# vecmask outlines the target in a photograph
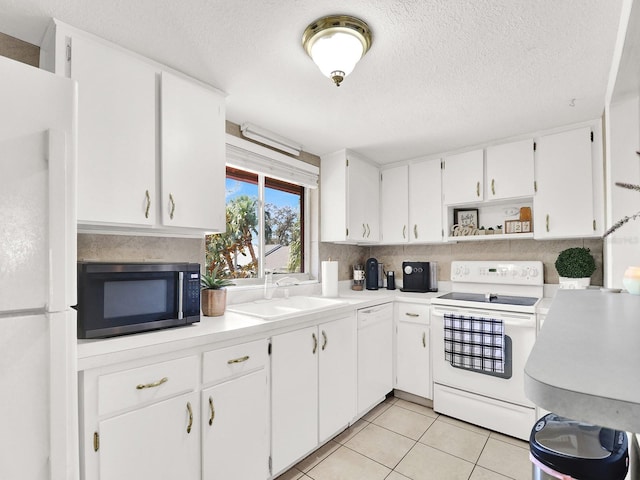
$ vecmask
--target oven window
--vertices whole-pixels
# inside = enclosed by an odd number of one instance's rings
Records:
[[[167,296],[168,284],[168,279],[154,279],[152,280],[139,280],[109,281],[104,283],[104,319],[111,319],[138,316],[138,315],[161,314],[172,310],[168,304],[169,300]]]

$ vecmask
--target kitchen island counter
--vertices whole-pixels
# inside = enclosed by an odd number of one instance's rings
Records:
[[[560,415],[598,425],[640,433],[640,381],[637,373],[640,362],[640,350],[637,345],[640,338],[640,296],[604,292],[597,290],[560,290],[555,297],[542,329],[525,367],[525,391],[528,398],[541,407]]]

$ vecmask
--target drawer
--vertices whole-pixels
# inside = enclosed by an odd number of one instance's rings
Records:
[[[182,358],[98,376],[98,412],[101,416],[140,405],[159,401],[176,395],[195,390],[197,383],[198,360],[196,355]]]
[[[203,384],[217,383],[226,379],[239,376],[264,367],[266,366],[268,358],[268,341],[265,339],[206,352],[203,355]]]
[[[429,325],[430,321],[430,305],[405,303],[398,303],[398,320],[402,322],[421,323],[419,324]]]

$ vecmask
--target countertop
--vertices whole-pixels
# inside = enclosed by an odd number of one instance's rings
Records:
[[[541,407],[560,415],[598,425],[634,432],[640,432],[640,377],[637,370],[640,365],[640,297],[626,293],[612,293],[595,290],[559,290],[556,295],[525,367],[525,391],[528,398]]]
[[[408,293],[398,290],[354,291],[342,288],[337,299],[342,300],[343,304],[307,314],[297,314],[288,318],[270,321],[247,315],[226,311],[223,316],[215,317],[201,316],[201,321],[192,325],[104,339],[86,340],[79,340],[77,346],[78,370],[84,370],[166,353],[208,345],[218,348],[242,341],[249,341],[292,330],[305,327],[342,316],[352,314],[355,310],[387,302],[400,301],[429,304],[430,299],[447,292],[427,293]]]

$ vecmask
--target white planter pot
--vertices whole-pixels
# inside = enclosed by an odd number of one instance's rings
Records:
[[[559,284],[560,284],[559,288],[564,289],[586,289],[590,284],[590,277],[579,278],[559,277]]]

